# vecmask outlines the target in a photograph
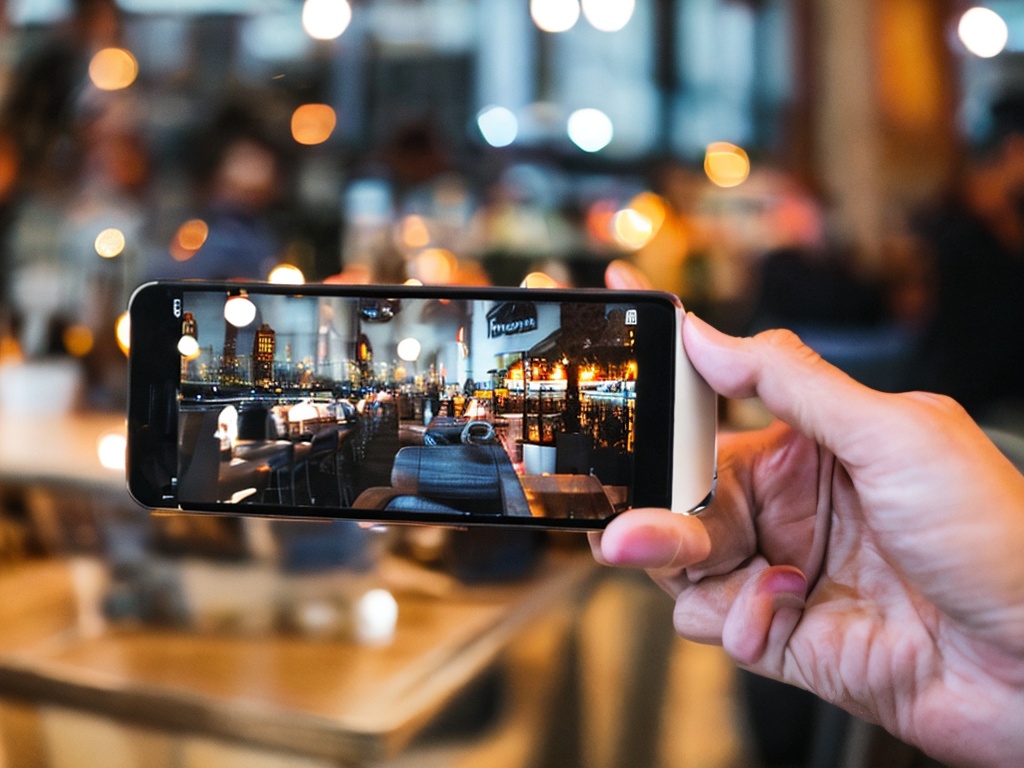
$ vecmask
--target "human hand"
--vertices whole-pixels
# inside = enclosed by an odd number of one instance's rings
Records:
[[[683,323],[684,346],[695,367],[720,394],[730,397],[758,396],[779,421],[762,431],[721,436],[717,497],[698,517],[657,510],[631,510],[590,539],[597,559],[609,564],[644,568],[675,599],[674,626],[684,638],[721,644],[744,668],[806,688],[948,762],[985,765],[1024,765],[1024,567],[1024,480],[959,406],[945,398],[923,393],[883,394],[862,386],[822,360],[788,331],[771,331],[750,339],[730,338],[690,315]],[[609,271],[610,287],[627,287]]]

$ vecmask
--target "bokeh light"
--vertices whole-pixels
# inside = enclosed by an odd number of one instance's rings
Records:
[[[991,58],[1002,52],[1006,47],[1009,37],[1009,32],[1007,24],[999,14],[990,9],[982,7],[975,7],[968,10],[961,16],[958,26],[958,37],[970,53],[982,58]]]
[[[123,312],[118,318],[115,324],[115,336],[119,347],[126,356],[130,353],[130,317],[128,312]]]
[[[192,219],[185,222],[180,226],[171,242],[170,252],[173,259],[177,261],[186,261],[194,256],[205,243],[209,234],[209,226],[201,219]]]
[[[651,224],[652,236],[658,232],[664,223],[668,212],[667,204],[661,196],[649,191],[638,193],[627,206],[645,217]]]
[[[585,221],[586,232],[594,241],[603,244],[608,244],[612,242],[612,220],[617,209],[615,204],[612,200],[600,199],[591,204],[587,210]]]
[[[355,639],[360,643],[370,645],[381,645],[389,643],[394,637],[399,611],[398,603],[388,590],[380,588],[370,590],[357,600],[354,606],[352,619]]]
[[[20,178],[21,162],[18,148],[11,137],[4,135],[0,135],[0,201],[6,200],[9,195],[13,192],[16,184]]]
[[[275,284],[300,285],[305,283],[305,277],[302,271],[298,267],[291,264],[280,264],[272,269],[268,276],[268,282]]]
[[[124,234],[118,228],[108,228],[101,231],[94,240],[94,248],[97,254],[104,258],[110,259],[119,256],[124,250],[126,243]]]
[[[84,357],[93,349],[94,343],[94,335],[91,329],[87,326],[83,324],[72,324],[65,329],[62,334],[62,342],[67,353],[74,357]]]
[[[323,143],[329,139],[337,125],[337,117],[334,109],[326,104],[304,104],[295,109],[291,118],[291,130],[293,138],[297,143],[305,145],[315,145]]]
[[[581,0],[583,15],[592,26],[600,31],[609,32],[618,31],[625,27],[632,17],[635,7],[635,0]]]
[[[416,339],[412,337],[407,337],[398,342],[397,347],[397,353],[400,359],[406,362],[415,362],[418,358],[421,352],[421,343]]]
[[[426,222],[421,215],[411,214],[404,217],[399,224],[399,237],[401,245],[406,248],[415,249],[425,248],[430,244],[431,236]]]
[[[126,436],[122,433],[109,432],[102,435],[97,442],[97,455],[100,463],[104,468],[124,471],[126,464]]]
[[[612,229],[615,240],[621,247],[631,250],[639,249],[652,239],[654,230],[651,221],[643,214],[631,208],[626,208],[616,212],[612,219]]]
[[[507,108],[499,106],[487,106],[477,116],[477,125],[485,140],[490,146],[498,148],[508,146],[514,142],[518,134],[518,120],[513,112]]]
[[[551,289],[561,287],[559,282],[545,272],[537,271],[527,274],[519,285],[524,288]]]
[[[448,284],[452,282],[458,269],[458,263],[454,254],[443,248],[428,248],[419,253],[409,264],[409,276],[418,279],[425,285],[433,285]]]
[[[567,132],[571,141],[584,151],[593,153],[605,148],[612,140],[614,133],[612,122],[608,116],[600,110],[592,108],[585,108],[574,111],[569,117],[567,123]]]
[[[138,74],[138,65],[136,59],[129,51],[119,48],[104,48],[97,52],[91,59],[88,70],[90,79],[97,89],[108,91],[120,90],[128,87],[133,84]]]
[[[707,147],[704,164],[705,173],[712,182],[721,187],[734,187],[744,182],[750,174],[750,163],[747,153],[741,148],[728,142],[714,142]]]
[[[224,316],[227,321],[233,325],[240,328],[244,327],[252,323],[256,315],[256,306],[244,293],[229,298],[225,303],[224,310]]]
[[[302,15],[302,25],[306,32],[313,38],[319,40],[332,40],[338,38],[348,27],[352,18],[352,10],[347,0],[306,0],[303,6]]]
[[[199,356],[200,351],[200,347],[197,339],[193,336],[189,334],[183,334],[179,340],[177,347],[180,354],[187,359],[193,359]]]
[[[578,0],[531,0],[530,7],[531,17],[538,28],[548,33],[558,33],[567,31],[575,25],[579,18],[581,9]]]

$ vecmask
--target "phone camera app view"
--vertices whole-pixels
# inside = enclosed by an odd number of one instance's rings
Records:
[[[421,298],[382,298],[231,293],[185,289],[181,303],[177,495],[183,505],[239,504],[367,510],[367,517],[450,516],[606,519],[630,505],[634,470],[637,309],[629,303]]]

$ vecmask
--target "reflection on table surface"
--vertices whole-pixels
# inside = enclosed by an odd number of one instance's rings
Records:
[[[123,461],[126,427],[124,415],[120,413],[88,412],[48,415],[22,415],[7,411],[0,418],[0,481],[47,484],[121,493],[127,498]],[[110,443],[103,444],[105,437]]]

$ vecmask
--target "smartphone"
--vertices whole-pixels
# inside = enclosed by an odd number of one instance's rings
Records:
[[[712,497],[716,467],[716,403],[714,394],[686,360],[680,338],[682,308],[678,298],[661,292],[400,286],[300,285],[157,281],[139,287],[131,297],[127,472],[131,496],[148,508],[291,518],[330,518],[465,525],[482,524],[596,530],[630,507],[657,506],[690,513]]]

